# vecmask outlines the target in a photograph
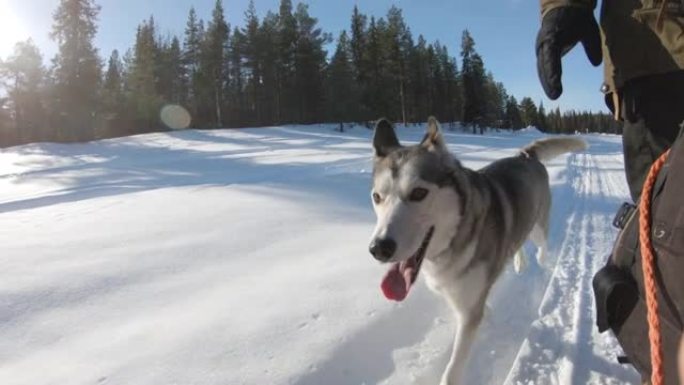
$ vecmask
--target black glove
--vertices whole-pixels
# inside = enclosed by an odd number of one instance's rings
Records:
[[[592,10],[578,7],[565,6],[552,9],[543,17],[542,24],[537,37],[536,48],[538,74],[545,92],[550,99],[555,100],[561,95],[562,91],[561,77],[562,73],[561,62],[561,57],[571,50],[581,40],[589,60],[594,66],[598,66],[602,62],[601,39],[598,25],[593,15]]]

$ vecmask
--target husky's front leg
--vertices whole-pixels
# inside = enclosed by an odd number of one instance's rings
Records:
[[[440,385],[455,385],[462,381],[465,365],[467,362],[469,352],[476,335],[477,330],[483,317],[484,303],[476,305],[471,311],[461,312],[456,311],[457,327],[451,357],[442,378]]]

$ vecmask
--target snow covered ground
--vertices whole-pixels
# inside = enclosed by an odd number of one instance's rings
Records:
[[[0,150],[0,385],[43,384],[282,384],[305,385],[436,384],[448,357],[454,325],[445,305],[420,283],[403,304],[386,302],[378,288],[385,269],[366,252],[374,221],[369,196],[371,131],[359,127],[340,134],[327,125],[237,130],[187,131],[145,135],[83,144],[37,144]],[[620,350],[610,337],[598,334],[593,323],[592,275],[603,263],[615,234],[609,223],[615,210],[629,193],[624,182],[620,140],[613,136],[588,135],[589,153],[560,157],[549,166],[554,195],[549,258],[543,268],[533,264],[519,277],[509,267],[496,286],[472,356],[465,384],[614,384],[638,381],[634,372],[615,363]],[[450,147],[467,166],[477,168],[514,151],[542,134],[530,131],[516,134],[493,133],[483,136],[446,132]],[[419,140],[423,127],[399,129],[402,140]]]

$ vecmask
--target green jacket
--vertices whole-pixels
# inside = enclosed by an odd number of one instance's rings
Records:
[[[684,0],[603,0],[600,15],[600,22],[602,38],[605,82],[601,89],[606,95],[620,90],[627,80],[647,75],[666,73],[684,69]],[[583,7],[593,10],[596,5],[596,0],[541,0],[542,18],[548,11],[561,6],[570,6]],[[659,15],[664,2],[666,2],[660,20]]]

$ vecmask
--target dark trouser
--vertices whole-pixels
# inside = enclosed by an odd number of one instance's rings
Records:
[[[637,203],[639,198],[645,178],[651,165],[676,139],[681,125],[684,120],[684,70],[666,74],[643,77],[631,80],[623,88],[622,116],[625,122],[623,128],[623,144],[626,176],[632,198]]]

